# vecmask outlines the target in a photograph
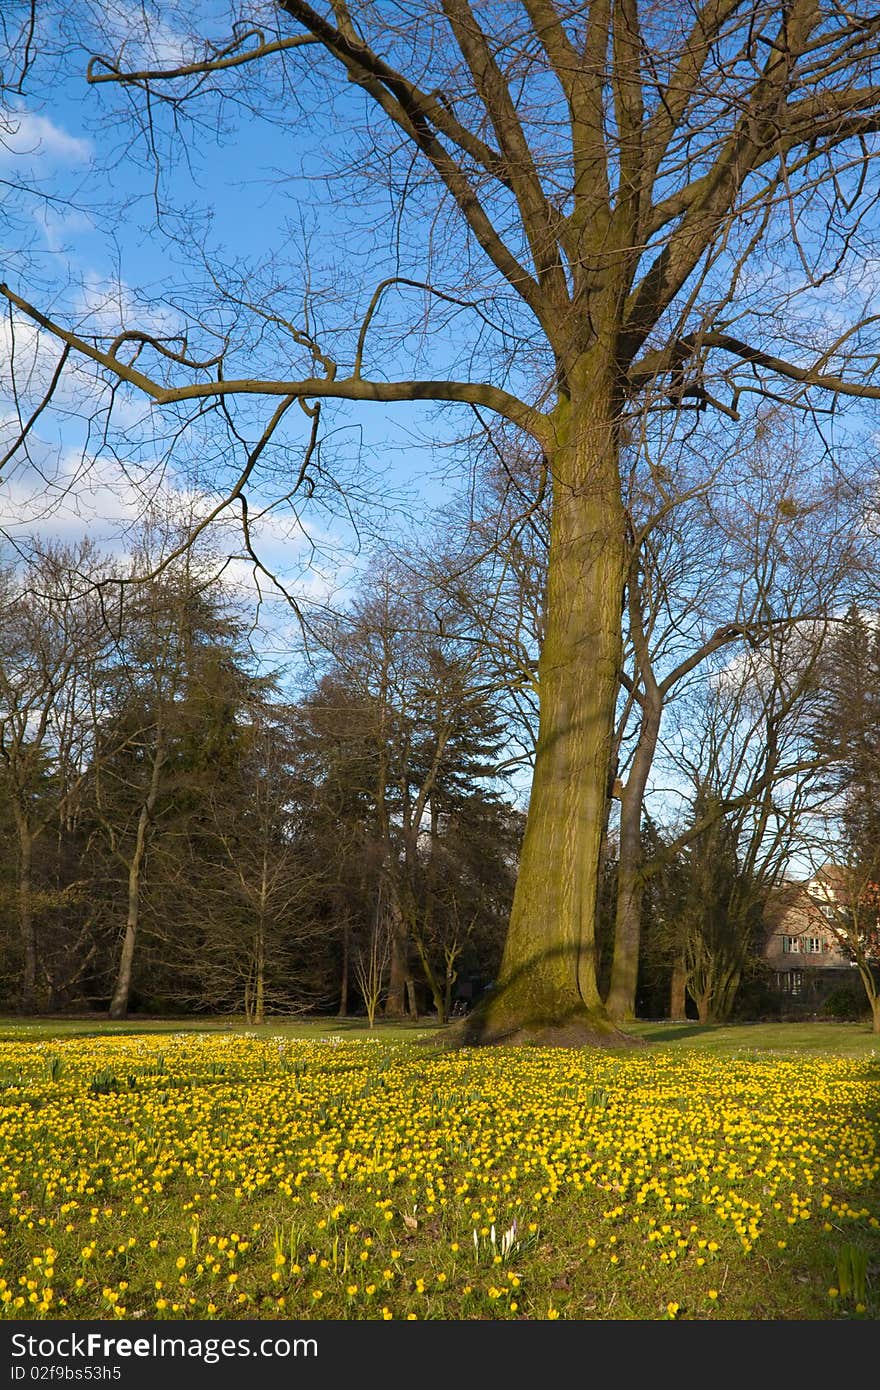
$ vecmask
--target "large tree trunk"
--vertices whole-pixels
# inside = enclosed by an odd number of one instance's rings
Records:
[[[411,926],[413,907],[406,884],[389,876],[388,893],[391,933],[391,957],[389,971],[389,983],[383,1012],[386,1018],[418,1017],[415,997],[415,985],[409,960],[412,941]]]
[[[635,1018],[644,883],[641,827],[644,796],[659,734],[661,709],[655,686],[646,693],[638,742],[629,777],[621,792],[618,885],[611,980],[606,1005],[610,1017],[618,1022]]]
[[[482,1041],[511,1037],[583,1031],[585,1039],[615,1033],[601,1001],[596,977],[595,930],[599,863],[608,792],[608,772],[621,660],[621,608],[626,562],[625,526],[620,489],[613,389],[599,390],[594,378],[601,368],[593,363],[593,388],[579,410],[564,402],[556,411],[559,444],[548,461],[553,487],[545,636],[539,663],[540,721],[530,805],[509,929],[499,979],[485,1006],[470,1016],[471,1034]]]
[[[384,1017],[401,1019],[406,1016],[409,972],[408,957],[408,937],[403,914],[393,885],[389,893],[389,903],[391,946],[391,954],[389,970],[389,982],[383,1011]]]
[[[679,954],[674,958],[670,986],[670,997],[669,1018],[674,1021],[687,1021],[687,965],[683,954]]]

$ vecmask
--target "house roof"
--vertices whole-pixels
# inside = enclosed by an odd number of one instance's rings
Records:
[[[764,912],[764,921],[770,931],[777,930],[790,910],[801,901],[804,907],[818,909],[807,888],[807,883],[803,881],[785,881],[769,895]]]
[[[813,876],[809,882],[825,885],[835,892],[841,892],[846,888],[848,876],[846,870],[842,867],[829,862],[822,866]]]

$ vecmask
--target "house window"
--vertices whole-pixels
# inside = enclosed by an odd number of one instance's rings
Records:
[[[808,954],[818,954],[821,950],[821,939],[818,937],[807,937],[805,940],[805,949]]]
[[[792,970],[779,973],[779,987],[781,991],[794,996],[801,994],[803,972],[799,970]]]
[[[787,935],[783,935],[782,942],[783,953],[799,953],[801,949],[800,939],[796,936]]]

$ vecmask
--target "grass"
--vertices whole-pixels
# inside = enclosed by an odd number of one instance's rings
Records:
[[[218,1021],[108,1024],[85,1020],[0,1023],[0,1311],[10,1318],[641,1319],[871,1319],[880,1314],[880,1046],[864,1025],[632,1025],[653,1046],[619,1053],[530,1048],[451,1051],[429,1046],[437,1029],[296,1021],[249,1030]]]
[[[122,1021],[111,1021],[101,1014],[81,1017],[41,1018],[24,1021],[15,1017],[0,1018],[0,1042],[50,1041],[54,1039],[81,1037],[101,1038],[119,1036],[200,1034],[241,1035],[252,1037],[281,1037],[316,1041],[332,1036],[359,1039],[381,1037],[387,1041],[434,1037],[440,1030],[428,1020],[391,1022],[377,1020],[374,1030],[370,1030],[365,1020],[354,1018],[291,1019],[275,1018],[262,1025],[249,1025],[242,1019],[227,1016],[194,1020],[191,1016],[180,1018],[132,1018]]]
[[[677,1023],[663,1022],[639,1022],[627,1025],[627,1029],[651,1044],[678,1050],[698,1049],[703,1053],[719,1056],[758,1054],[787,1056],[804,1055],[864,1058],[874,1056],[880,1058],[880,1035],[873,1034],[868,1023],[813,1022],[712,1024],[701,1025],[695,1022]]]
[[[413,1041],[442,1040],[445,1030],[427,1017],[417,1022],[377,1020],[372,1031],[361,1018],[274,1018],[260,1026],[246,1024],[241,1018],[132,1018],[125,1021],[108,1021],[102,1014],[82,1017],[41,1018],[25,1021],[12,1016],[0,1019],[0,1042],[38,1042],[64,1038],[196,1034],[243,1035],[256,1038],[277,1037],[316,1041],[332,1036],[353,1040]],[[640,1021],[625,1025],[626,1030],[656,1047],[689,1050],[695,1048],[715,1056],[756,1053],[803,1054],[849,1057],[880,1056],[880,1036],[873,1034],[865,1023],[829,1022],[702,1024],[696,1022]]]

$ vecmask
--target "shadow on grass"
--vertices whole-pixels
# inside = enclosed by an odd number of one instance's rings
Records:
[[[721,1024],[700,1024],[695,1021],[691,1023],[669,1024],[660,1022],[639,1024],[630,1029],[630,1025],[624,1025],[625,1030],[634,1032],[636,1036],[649,1040],[664,1041],[701,1038],[714,1034],[729,1032],[729,1026]]]
[[[0,1042],[40,1042],[64,1038],[159,1037],[186,1034],[234,1034],[265,1038],[282,1035],[294,1038],[315,1039],[332,1036],[355,1038],[414,1038],[440,1030],[436,1018],[376,1020],[372,1031],[365,1017],[310,1017],[298,1015],[273,1016],[260,1025],[248,1024],[243,1017],[199,1018],[187,1017],[163,1018],[131,1016],[125,1020],[108,1020],[104,1014],[86,1017],[34,1015],[0,1017]]]

